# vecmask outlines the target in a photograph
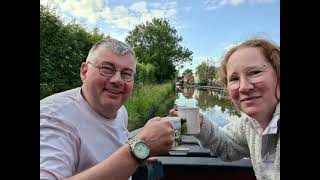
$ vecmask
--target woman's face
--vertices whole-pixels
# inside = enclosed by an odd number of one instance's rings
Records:
[[[243,112],[249,116],[258,120],[271,117],[278,103],[277,97],[280,98],[280,88],[281,87],[277,86],[278,81],[277,76],[275,71],[271,65],[263,55],[259,48],[251,47],[245,47],[237,50],[231,55],[228,61],[226,66],[227,74],[227,88],[231,98],[234,104]]]

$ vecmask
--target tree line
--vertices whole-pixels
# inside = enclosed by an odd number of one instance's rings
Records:
[[[187,76],[185,75],[191,74],[197,77],[198,81],[197,84],[200,85],[221,85],[219,81],[217,81],[219,68],[210,63],[211,62],[213,62],[213,60],[209,60],[209,58],[207,61],[203,61],[201,64],[196,67],[196,71],[194,74],[192,69],[185,69],[182,74],[182,76]]]
[[[81,85],[81,80],[79,77],[81,63],[85,60],[87,53],[95,42],[105,37],[104,34],[95,29],[91,31],[86,30],[83,26],[74,23],[64,24],[60,18],[59,14],[56,13],[55,9],[50,9],[40,4],[40,91],[41,89],[40,98],[42,98],[51,94],[75,87]]]

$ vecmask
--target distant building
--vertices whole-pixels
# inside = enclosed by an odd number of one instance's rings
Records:
[[[188,73],[185,77],[184,75],[184,83],[188,83],[189,84],[194,83],[194,77],[192,73],[189,74]]]
[[[178,82],[182,80],[183,80],[184,77],[183,76],[180,76],[176,77],[176,82]]]
[[[183,85],[184,83],[184,77],[183,76],[180,76],[176,77],[176,84],[179,85]]]

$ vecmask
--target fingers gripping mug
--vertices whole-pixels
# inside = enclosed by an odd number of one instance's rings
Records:
[[[181,118],[179,117],[164,117],[160,118],[163,120],[167,120],[172,124],[174,131],[174,142],[172,146],[172,148],[179,146],[181,143]]]

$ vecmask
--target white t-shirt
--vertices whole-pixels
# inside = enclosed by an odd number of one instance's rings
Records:
[[[124,106],[119,109],[115,119],[107,119],[96,113],[83,98],[81,94],[81,88],[77,88],[50,96],[40,101],[40,179],[58,179],[74,175],[101,162],[122,146],[128,139],[128,129],[127,131],[128,117],[127,112]]]

